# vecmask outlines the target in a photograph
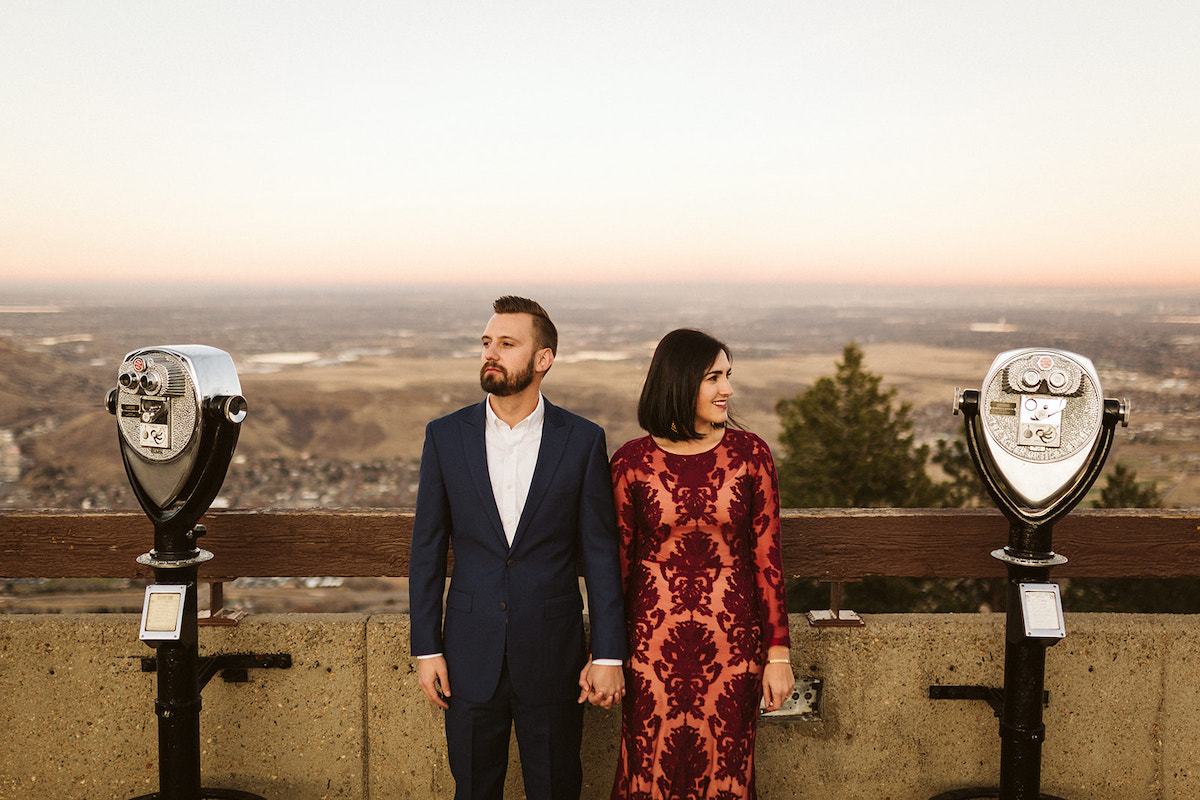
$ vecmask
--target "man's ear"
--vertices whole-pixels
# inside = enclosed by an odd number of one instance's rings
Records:
[[[543,373],[547,372],[553,364],[554,358],[554,352],[549,348],[543,348],[537,352],[535,359],[535,363],[534,367],[536,372]]]

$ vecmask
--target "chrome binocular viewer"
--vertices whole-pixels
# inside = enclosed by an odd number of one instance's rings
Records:
[[[1125,400],[1103,399],[1099,379],[1090,359],[1061,350],[1029,348],[998,354],[984,380],[982,391],[956,389],[954,414],[963,413],[968,419],[967,443],[984,484],[1005,514],[1032,522],[1066,513],[1083,497],[1102,469],[1117,421],[1127,426],[1128,406]]]
[[[222,350],[202,345],[148,347],[127,354],[118,371],[118,386],[107,393],[106,406],[117,418],[122,457],[127,474],[140,505],[156,526],[189,531],[217,496],[225,476],[247,408],[232,358]]]

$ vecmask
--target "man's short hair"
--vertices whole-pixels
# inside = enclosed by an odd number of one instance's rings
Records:
[[[543,307],[535,301],[530,299],[511,295],[505,295],[493,301],[493,310],[495,314],[511,314],[524,313],[532,316],[536,349],[549,348],[556,356],[558,340],[558,335],[556,327]]]

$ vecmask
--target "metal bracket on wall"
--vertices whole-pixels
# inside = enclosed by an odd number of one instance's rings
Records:
[[[225,682],[248,682],[248,669],[267,668],[289,669],[292,665],[291,654],[226,654],[209,657],[200,657],[199,662],[198,680],[201,688],[207,685],[213,676],[219,673]],[[156,657],[142,657],[141,662],[142,671],[149,673],[158,671]]]
[[[933,700],[945,699],[954,700],[984,700],[990,705],[996,716],[1000,716],[1003,706],[1003,690],[991,687],[972,685],[930,685],[929,690],[929,698]],[[1043,692],[1043,706],[1048,707],[1050,694],[1048,690]]]

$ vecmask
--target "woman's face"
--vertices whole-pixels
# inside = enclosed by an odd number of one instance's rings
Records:
[[[733,392],[729,378],[731,370],[731,364],[726,354],[722,350],[701,380],[696,403],[695,430],[703,436],[714,426],[723,426],[728,420],[728,399],[732,396]]]

